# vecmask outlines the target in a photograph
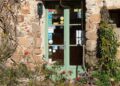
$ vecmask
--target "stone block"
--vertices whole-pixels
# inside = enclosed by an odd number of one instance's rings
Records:
[[[42,53],[41,49],[37,48],[35,49],[34,50],[34,54],[39,55]]]
[[[19,63],[21,61],[22,57],[21,55],[17,54],[13,54],[13,56],[11,58],[17,63]]]
[[[92,31],[87,31],[86,34],[86,38],[90,40],[97,40],[98,36],[97,38],[97,30],[90,30]]]
[[[24,22],[24,16],[22,15],[18,15],[17,18],[18,23]]]
[[[96,56],[90,56],[86,54],[85,59],[86,63],[90,66],[91,66],[91,67],[96,65],[97,61]]]
[[[91,23],[99,23],[101,19],[100,14],[94,14],[93,16],[92,14],[89,18]]]
[[[43,62],[40,56],[38,55],[34,56],[33,59],[34,63],[43,63]]]
[[[36,65],[32,63],[27,63],[26,65],[29,70],[34,71],[35,71],[35,69]]]
[[[24,14],[29,14],[30,12],[30,6],[29,2],[24,3],[21,7],[21,13]]]
[[[96,49],[97,44],[97,40],[87,40],[86,43],[86,50],[89,51],[95,51]]]
[[[38,33],[36,34],[38,39],[39,38],[41,37],[41,33]]]
[[[119,61],[120,59],[120,46],[117,50],[116,57]]]
[[[31,53],[31,55],[34,50],[34,47],[30,47],[28,48],[23,51],[27,51]]]
[[[97,30],[99,27],[100,26],[96,23],[92,23],[88,21],[87,20],[86,27],[86,31]]]
[[[5,67],[7,67],[11,68],[13,63],[13,60],[12,62],[10,58],[8,59],[7,60],[5,64]]]
[[[40,30],[40,26],[37,24],[36,23],[32,23],[32,28],[33,32],[39,32]]]
[[[42,38],[36,38],[36,45],[34,46],[39,47],[40,47],[42,42]]]
[[[120,0],[106,0],[106,5],[108,9],[120,9]]]
[[[27,37],[18,37],[18,41],[19,45],[22,45],[26,47],[29,47],[31,44],[29,41]]]
[[[100,0],[96,0],[96,2],[100,4],[101,3],[103,2]]]
[[[25,31],[19,30],[17,28],[17,37],[23,37],[27,34],[26,33]]]

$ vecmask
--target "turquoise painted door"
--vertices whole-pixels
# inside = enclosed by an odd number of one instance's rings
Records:
[[[57,11],[58,10],[52,9],[47,9],[46,12],[46,22],[47,20],[46,25],[46,34],[47,38],[45,42],[46,44],[46,50],[47,60],[57,61],[61,64],[64,65],[64,52],[65,47],[64,38],[65,40],[64,36],[65,38],[64,34],[65,36],[64,31],[65,33],[64,28],[64,11],[62,8],[58,14]]]
[[[79,14],[77,14],[77,18],[74,16],[76,11],[78,12],[82,10],[78,9],[74,9],[74,10],[67,9],[63,9],[61,12],[63,13],[57,14],[55,10],[47,9],[49,10],[46,10],[47,17],[46,20],[47,21],[46,24],[46,37],[47,35],[46,42],[46,47],[48,55],[47,57],[52,58],[53,62],[55,59],[55,61],[57,60],[62,62],[62,64],[68,65],[72,64],[70,65],[81,65],[82,63],[82,61],[78,61],[82,59],[82,43],[83,39],[82,35],[83,31],[81,20],[82,21],[80,17],[82,16]],[[72,18],[73,17],[75,18]]]
[[[83,44],[84,32],[84,28],[83,23],[84,25],[83,16],[83,12],[81,8],[74,8],[72,9],[46,9],[46,15],[45,32],[45,59],[50,62],[55,61],[59,62],[62,67],[62,69],[68,70],[72,70],[73,74],[71,77],[75,78],[77,74],[75,73],[79,72],[83,72],[83,68],[82,70],[81,66],[83,63]]]

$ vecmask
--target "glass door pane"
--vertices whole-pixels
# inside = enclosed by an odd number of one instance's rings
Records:
[[[81,46],[70,46],[70,65],[82,65],[82,59],[83,51],[83,47]]]
[[[57,10],[59,9],[48,9],[48,44],[49,50],[48,48],[49,55],[49,59],[50,57],[53,61],[57,61],[61,63],[62,65],[64,62],[64,15],[63,11],[64,11],[63,9]]]
[[[81,2],[77,4],[72,8],[70,10],[70,65],[82,65],[83,50],[82,43],[83,39],[82,38],[83,33],[82,22],[82,11]]]

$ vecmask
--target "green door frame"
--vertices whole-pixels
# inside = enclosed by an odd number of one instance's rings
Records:
[[[69,43],[70,45],[69,40],[69,27],[70,29],[69,24],[69,9],[65,9],[64,12],[64,64],[67,69],[70,65],[70,63],[69,60],[70,62],[69,55]],[[49,60],[48,49],[48,9],[47,8],[45,14],[46,12],[45,22],[45,58],[47,62]]]
[[[69,49],[69,43],[70,45],[69,38],[69,34],[70,36],[69,32],[70,24],[69,26],[70,20],[69,22],[69,17],[70,13],[69,15],[69,9],[65,9],[64,12],[64,64],[66,68],[67,69],[70,65],[70,61],[69,57],[70,59],[69,52],[70,54]]]
[[[76,74],[76,70],[77,68],[77,72],[82,73],[84,72],[81,66],[70,65],[70,47],[69,49],[70,45],[70,40],[69,42],[70,38],[69,39],[70,35],[70,32],[69,34],[70,30],[69,27],[70,29],[70,19],[69,14],[70,16],[70,10],[68,9],[64,9],[64,66],[61,66],[61,70],[63,70],[70,71],[71,69],[72,73],[70,77],[73,78],[75,78],[77,73]],[[46,15],[45,18],[45,60],[48,61],[49,60],[48,49],[48,9],[44,10],[46,11],[45,14]]]
[[[49,57],[48,52],[48,9],[45,9],[45,37],[44,35],[45,39],[44,38],[45,42],[44,41],[45,45],[45,60],[48,61],[49,59],[48,55]]]

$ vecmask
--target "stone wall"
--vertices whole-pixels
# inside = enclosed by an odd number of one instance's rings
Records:
[[[98,36],[97,38],[97,32],[100,20],[100,9],[103,5],[103,1],[102,3],[103,0],[86,0],[86,9],[87,7],[86,16],[86,40],[87,38],[86,43],[86,54],[85,59],[86,57],[86,62],[91,65],[94,65],[96,61],[96,54],[97,40]],[[120,9],[120,0],[105,0],[107,8],[110,9]],[[120,58],[120,48],[118,48],[117,57],[118,58]]]
[[[17,13],[18,17],[17,33],[18,45],[17,49],[13,56],[12,55],[12,59],[16,61],[17,63],[21,63],[22,62],[26,64],[30,67],[32,67],[39,63],[43,63],[42,58],[44,54],[44,19],[45,21],[44,15],[43,15],[41,20],[39,20],[37,13],[37,2],[38,4],[39,0],[24,0],[26,1],[22,2],[20,7],[21,7]],[[86,9],[87,7],[86,14],[86,54],[85,56],[86,62],[90,64],[90,65],[94,65],[94,64],[96,61],[96,56],[97,38],[97,32],[100,20],[100,9],[102,6],[102,0],[86,0]],[[120,8],[120,0],[105,0],[108,2],[106,2],[108,9],[116,9]],[[8,60],[9,62],[7,63],[11,63],[10,59]]]
[[[100,20],[100,12],[101,4],[102,4],[101,0],[86,0],[86,9],[87,7],[86,16],[86,56],[85,57],[86,61],[88,64],[93,66],[95,64],[96,60],[96,54],[97,40],[98,36],[97,38],[97,32]]]
[[[107,8],[110,9],[120,9],[120,0],[105,0],[106,2]]]
[[[120,9],[120,0],[106,0],[106,4],[108,9]],[[120,42],[120,35],[119,31],[120,33],[120,28],[115,28],[115,32],[116,32],[118,38],[118,42]],[[120,61],[120,47],[118,47],[116,56],[118,60],[119,59]]]
[[[12,59],[16,61],[18,63],[25,63],[28,67],[33,68],[36,64],[40,64],[42,63],[42,59],[44,51],[43,38],[44,34],[43,28],[44,22],[43,24],[43,19],[40,20],[37,14],[37,3],[40,1],[34,0],[26,0],[21,3],[20,8],[17,13],[18,24],[17,27],[17,36],[18,46],[16,51],[12,57]],[[9,60],[8,59],[10,65],[10,58]]]

